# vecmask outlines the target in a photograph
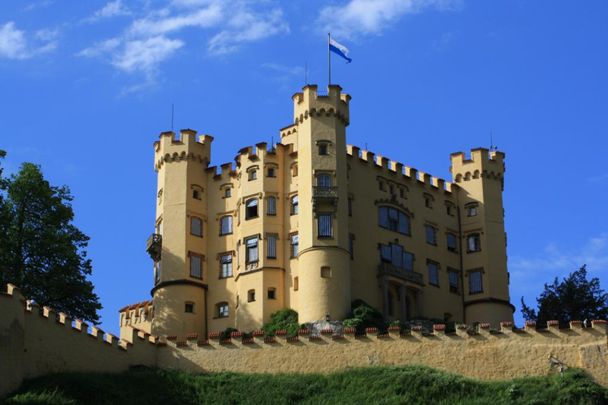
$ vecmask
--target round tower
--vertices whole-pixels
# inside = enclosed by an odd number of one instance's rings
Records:
[[[451,154],[451,171],[454,182],[462,189],[458,194],[461,225],[461,236],[464,290],[465,296],[464,303],[465,319],[466,323],[479,322],[488,322],[497,327],[501,321],[512,321],[514,308],[510,302],[509,291],[509,277],[507,269],[506,238],[502,197],[504,181],[504,153],[483,148],[472,149],[470,159],[466,159],[463,152]]]
[[[301,323],[329,318],[334,319],[343,319],[350,310],[351,293],[350,284],[350,256],[348,250],[347,172],[345,127],[349,124],[349,95],[341,93],[341,87],[333,84],[329,86],[327,95],[318,95],[317,86],[310,85],[303,87],[303,92],[294,95],[294,116],[297,126],[298,146],[300,218],[298,224],[299,240],[298,268],[300,281],[298,303],[298,310]]]
[[[178,140],[173,132],[161,133],[160,140],[154,143],[155,155],[155,168],[158,178],[155,232],[148,240],[147,249],[154,261],[154,286],[152,290],[154,310],[154,316],[152,322],[152,335],[174,335],[183,336],[189,333],[206,334],[206,250],[207,175],[205,171],[210,160],[210,148],[213,137],[201,136],[199,140],[194,130],[182,130]]]

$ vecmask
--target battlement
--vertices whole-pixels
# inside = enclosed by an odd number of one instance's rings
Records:
[[[214,138],[210,135],[202,135],[198,136],[196,131],[189,129],[184,129],[180,131],[179,139],[175,137],[175,133],[171,131],[162,132],[158,141],[154,142],[155,158],[155,169],[158,170],[166,162],[173,162],[185,160],[193,160],[208,166],[211,159],[211,145]]]
[[[406,181],[415,181],[428,188],[432,191],[441,191],[450,194],[455,191],[456,185],[447,181],[442,178],[436,177],[412,167],[407,166],[403,163],[391,160],[387,158],[367,150],[363,150],[356,146],[352,145],[347,145],[347,156],[351,158],[356,158],[359,162],[383,171],[385,175],[395,175],[400,176]]]
[[[294,123],[301,123],[311,116],[334,116],[341,120],[347,127],[349,123],[349,104],[351,96],[341,92],[342,88],[337,85],[329,85],[327,95],[320,95],[317,89],[317,85],[305,85],[302,92],[296,93],[292,96],[294,103]]]
[[[450,169],[454,181],[458,183],[462,181],[466,181],[483,177],[502,179],[505,171],[505,167],[504,163],[505,153],[498,151],[490,151],[485,148],[477,148],[471,150],[470,158],[467,158],[464,152],[451,153],[451,164]]]

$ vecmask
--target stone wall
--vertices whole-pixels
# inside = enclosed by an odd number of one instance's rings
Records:
[[[545,330],[537,331],[532,324],[523,329],[514,329],[510,323],[502,323],[500,330],[490,329],[490,324],[481,324],[475,331],[459,327],[454,334],[445,334],[443,325],[435,325],[433,332],[425,334],[419,326],[408,334],[401,334],[397,328],[384,335],[369,329],[365,336],[355,336],[353,329],[345,328],[339,335],[327,328],[315,335],[303,329],[298,336],[287,338],[283,332],[272,338],[264,338],[260,330],[254,333],[255,337],[247,338],[235,331],[229,339],[220,340],[220,333],[211,333],[206,340],[194,334],[176,338],[158,338],[134,330],[122,340],[95,328],[91,328],[78,320],[72,321],[63,314],[29,304],[14,286],[8,285],[8,292],[0,292],[0,397],[17,388],[24,379],[61,371],[92,372],[120,372],[137,365],[176,369],[193,372],[213,372],[222,371],[272,373],[285,372],[308,373],[316,372],[325,373],[355,367],[416,364],[428,366],[479,379],[496,380],[530,376],[539,376],[558,371],[557,364],[586,369],[601,385],[608,386],[608,348],[606,321],[592,321],[592,327],[582,328],[580,322],[572,322],[569,329],[559,329],[553,321]]]

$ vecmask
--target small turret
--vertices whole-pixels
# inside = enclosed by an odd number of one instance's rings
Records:
[[[465,322],[487,322],[497,325],[502,321],[512,321],[514,308],[509,301],[506,243],[502,197],[505,167],[504,162],[505,154],[498,151],[491,152],[484,148],[472,149],[470,159],[466,159],[465,154],[461,152],[451,154],[451,171],[454,182],[460,187],[459,208],[461,217],[462,249],[465,290]]]

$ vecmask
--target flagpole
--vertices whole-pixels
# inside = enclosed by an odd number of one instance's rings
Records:
[[[332,34],[328,33],[328,88],[330,84],[331,86],[331,54],[330,49],[331,35]]]

